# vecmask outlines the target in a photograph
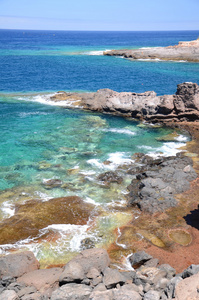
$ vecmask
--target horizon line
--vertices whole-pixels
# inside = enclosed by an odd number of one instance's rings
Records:
[[[4,30],[27,31],[62,31],[69,32],[67,31],[74,32],[166,32],[173,31],[177,32],[184,31],[199,31],[199,29],[173,29],[155,30],[84,30],[78,29],[80,30],[74,29],[23,29],[5,28],[0,28],[0,30]]]

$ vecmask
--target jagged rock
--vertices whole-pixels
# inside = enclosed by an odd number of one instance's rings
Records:
[[[106,172],[102,174],[99,175],[97,179],[104,182],[105,184],[116,183],[121,184],[123,182],[123,178],[122,177],[117,175],[117,173],[112,171],[107,171],[109,172]]]
[[[83,108],[95,111],[108,112],[126,117],[131,117],[154,122],[163,122],[171,120],[180,121],[199,121],[199,86],[195,83],[186,82],[178,85],[176,94],[172,95],[157,96],[157,94],[153,91],[148,91],[144,93],[139,93],[123,92],[119,93],[108,89],[103,89],[93,93],[89,93],[79,94],[78,96],[80,100],[79,103]],[[76,98],[78,93],[66,93],[65,99],[75,97]],[[56,101],[56,97],[50,99]]]
[[[19,253],[11,254],[4,256],[0,258],[0,277],[6,276],[17,277],[21,276],[25,273],[38,269],[40,265],[34,255],[31,251],[25,251]]]
[[[106,267],[108,267],[110,263],[110,260],[107,251],[103,249],[94,248],[92,249],[88,249],[83,251],[69,262],[65,265],[64,270],[59,280],[61,282],[81,282],[85,277],[86,279],[86,274],[92,269],[94,268],[100,273],[104,271]]]
[[[129,260],[133,268],[137,268],[139,267],[146,262],[152,259],[153,257],[144,251],[139,251],[133,254],[129,257]]]
[[[176,275],[176,270],[168,264],[163,264],[159,266],[159,269],[165,271],[166,273],[166,278],[171,279]]]
[[[108,289],[109,289],[113,288],[117,286],[117,284],[123,285],[126,281],[126,279],[118,270],[109,268],[107,267],[104,271],[103,283],[104,283],[107,288]]]
[[[191,265],[187,268],[187,269],[182,272],[182,278],[184,279],[191,276],[196,274],[199,273],[199,265],[195,265],[193,264]]]

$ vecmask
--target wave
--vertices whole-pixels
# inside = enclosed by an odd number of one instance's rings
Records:
[[[114,128],[110,128],[108,129],[104,129],[101,131],[108,132],[109,132],[121,134],[134,135],[132,136],[136,135],[136,133],[128,129],[122,129]]]
[[[105,49],[107,50],[96,50],[84,52],[80,53],[83,55],[98,56],[102,56],[104,52],[112,51],[109,49]]]
[[[79,101],[77,100],[73,100],[75,101],[70,100],[66,100],[56,101],[56,102],[50,99],[51,97],[55,95],[55,93],[51,93],[53,94],[46,94],[30,95],[26,95],[18,97],[14,97],[18,99],[18,100],[25,101],[29,102],[29,101],[33,102],[37,102],[43,104],[53,106],[68,107],[72,107],[74,106],[73,103]],[[46,113],[39,113],[40,114],[48,114]],[[26,116],[22,114],[21,117],[22,117]],[[33,113],[33,114],[37,114],[37,113]]]

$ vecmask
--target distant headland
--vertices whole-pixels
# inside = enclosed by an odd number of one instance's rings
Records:
[[[106,51],[102,54],[109,56],[122,56],[126,58],[137,60],[161,60],[170,61],[168,60],[177,61],[199,62],[199,38],[196,40],[184,42],[181,42],[177,45],[165,47],[150,47],[135,49],[128,49],[112,50]]]

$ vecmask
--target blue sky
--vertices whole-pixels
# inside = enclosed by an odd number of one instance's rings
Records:
[[[0,0],[0,29],[32,29],[55,30],[133,30],[199,30],[199,0],[121,0],[74,0],[28,0]]]

